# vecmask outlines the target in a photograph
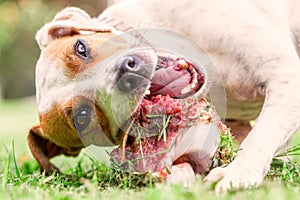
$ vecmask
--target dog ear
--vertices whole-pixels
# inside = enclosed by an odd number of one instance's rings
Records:
[[[53,40],[63,37],[76,35],[77,34],[91,34],[97,32],[113,32],[111,27],[100,22],[95,18],[91,18],[84,10],[74,7],[68,7],[57,13],[51,22],[46,24],[37,32],[36,36],[36,40],[41,50],[48,46]]]
[[[57,167],[50,163],[49,159],[55,156],[59,155],[63,153],[63,149],[48,140],[44,138],[44,134],[42,129],[40,126],[36,126],[30,129],[30,130],[27,138],[29,147],[34,157],[37,161],[40,167],[41,171],[44,171],[48,173],[55,171],[56,172],[60,172],[60,171]]]
[[[61,171],[56,167],[56,166],[51,163],[50,164],[50,159],[56,156],[63,154],[67,156],[77,156],[80,152],[82,148],[83,147],[77,147],[66,149],[57,145],[49,140],[41,127],[38,125],[30,129],[27,138],[28,144],[32,154],[39,164],[41,171],[45,171],[46,173],[59,172]]]
[[[29,133],[27,138],[29,147],[34,157],[37,161],[40,167],[41,171],[45,171],[46,173],[59,172],[61,172],[60,171],[56,166],[51,163],[50,164],[50,159],[56,156],[63,154],[67,156],[77,156],[81,150],[81,148],[74,148],[67,150],[59,146],[47,139],[45,134],[40,126],[39,125],[30,129]]]

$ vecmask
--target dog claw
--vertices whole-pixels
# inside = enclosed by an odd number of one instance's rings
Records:
[[[41,173],[45,173],[45,175],[48,175],[46,176],[53,174],[53,173],[60,174],[62,173],[59,168],[54,165],[50,163],[49,165],[43,168],[41,168]]]

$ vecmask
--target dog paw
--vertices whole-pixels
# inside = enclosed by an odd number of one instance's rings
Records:
[[[194,181],[195,179],[195,174],[192,167],[189,163],[179,163],[181,164],[173,165],[169,171],[166,176],[166,180],[168,184],[183,184],[185,188],[186,187],[190,187]]]
[[[223,167],[218,167],[214,169],[212,169],[210,173],[205,177],[204,181],[207,182],[216,182],[215,191],[217,193],[219,193],[228,192],[229,190],[241,188],[241,187],[246,188],[251,186],[255,186],[259,185],[262,181],[264,176],[263,173],[259,172],[262,170],[255,170],[252,165],[252,168],[244,166],[232,165],[231,164],[226,167],[222,168]]]
[[[45,175],[48,175],[46,176],[53,174],[53,173],[57,173],[60,174],[61,172],[59,168],[54,165],[50,163],[45,166],[41,168],[41,173],[45,173]]]

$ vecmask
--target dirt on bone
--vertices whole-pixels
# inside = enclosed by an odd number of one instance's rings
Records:
[[[215,121],[222,128],[222,123],[216,113],[214,107],[203,98],[197,99],[191,97],[183,99],[176,99],[169,96],[157,95],[158,96],[153,96],[148,99],[143,99],[137,110],[132,117],[133,122],[131,127],[128,130],[124,131],[124,141],[122,145],[111,152],[111,160],[113,164],[127,171],[142,172],[155,172],[171,166],[174,160],[172,160],[173,152],[172,152],[176,139],[179,134],[184,134],[184,129],[202,123],[208,123]]]

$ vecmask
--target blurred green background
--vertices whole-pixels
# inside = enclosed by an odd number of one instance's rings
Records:
[[[28,0],[0,0],[0,99],[8,99],[17,98],[34,95],[35,91],[34,82],[34,74],[35,64],[39,55],[39,49],[35,41],[35,33],[43,24],[51,20],[55,14],[57,12],[67,6],[76,6],[86,10],[91,16],[96,16],[107,6],[107,0]]]

